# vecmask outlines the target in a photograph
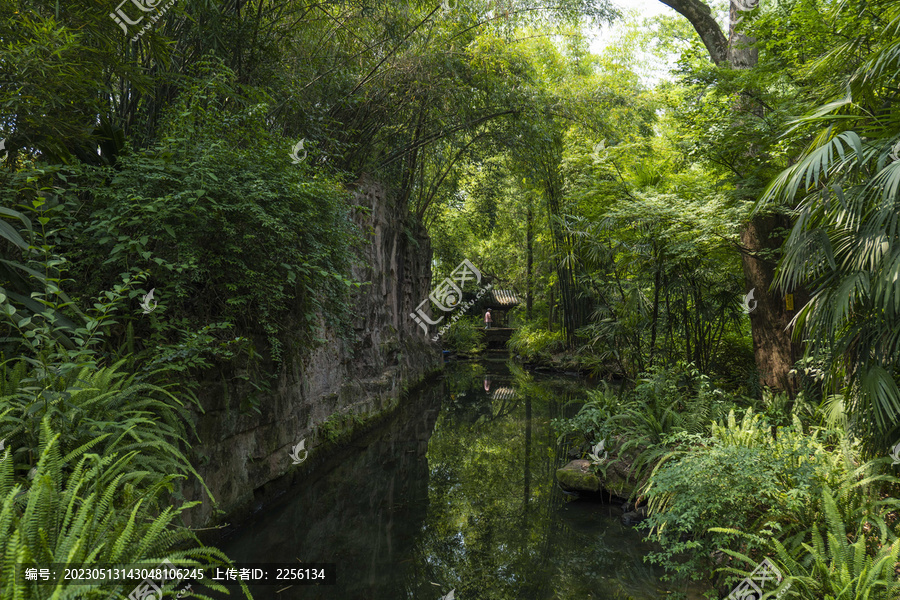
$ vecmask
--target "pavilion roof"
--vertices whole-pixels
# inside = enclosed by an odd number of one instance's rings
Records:
[[[510,290],[502,290],[494,289],[490,291],[489,300],[489,304],[497,306],[500,310],[511,308],[519,304],[520,300],[514,291]]]

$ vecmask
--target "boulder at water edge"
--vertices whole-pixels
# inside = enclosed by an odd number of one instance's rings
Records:
[[[556,478],[561,488],[566,491],[575,492],[598,492],[601,488],[601,483],[599,477],[590,471],[591,461],[584,459],[577,459],[570,462],[564,467],[556,471]]]

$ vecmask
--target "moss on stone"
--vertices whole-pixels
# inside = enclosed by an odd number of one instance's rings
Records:
[[[621,476],[612,469],[608,469],[606,477],[602,484],[605,489],[617,497],[628,499],[634,492],[636,487],[635,483]]]
[[[589,470],[590,462],[586,460],[574,460],[562,468],[557,470],[556,475],[557,480],[562,488],[567,491],[597,492],[601,489],[600,478]]]

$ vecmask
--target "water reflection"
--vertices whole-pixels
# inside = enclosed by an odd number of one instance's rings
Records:
[[[251,587],[256,599],[368,600],[405,598],[405,571],[413,569],[409,556],[428,510],[428,467],[426,455],[429,440],[440,409],[442,385],[437,385],[417,395],[374,432],[355,443],[347,456],[311,475],[305,486],[293,492],[287,503],[275,510],[268,511],[234,538],[220,546],[237,562],[327,562],[337,564],[337,586]]]
[[[460,365],[454,376],[447,379],[448,396],[429,444],[429,508],[423,535],[414,549],[415,562],[426,566],[422,573],[445,589],[455,588],[457,598],[495,600],[657,598],[660,593],[654,571],[641,561],[646,548],[635,531],[621,527],[617,509],[611,514],[600,513],[596,504],[568,502],[554,481],[554,471],[566,461],[557,448],[549,421],[575,409],[568,401],[582,397],[584,386],[565,380],[535,380],[518,370],[504,372],[491,365],[491,389],[482,391],[467,382],[481,376],[482,365]]]
[[[316,475],[284,506],[270,512],[223,547],[234,560],[245,562],[332,562],[338,564],[338,585],[325,587],[261,588],[253,589],[255,598],[353,600],[437,600],[454,588],[457,600],[643,599],[661,596],[654,571],[641,561],[647,549],[637,532],[619,525],[617,509],[602,509],[595,504],[567,501],[554,482],[554,471],[565,462],[548,423],[577,408],[566,404],[585,393],[580,383],[558,379],[536,380],[502,362],[450,364],[444,380],[419,394],[379,430],[363,440],[337,464]]]

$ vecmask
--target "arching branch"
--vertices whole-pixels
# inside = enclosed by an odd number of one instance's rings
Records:
[[[689,21],[700,36],[709,53],[712,60],[716,65],[721,65],[726,62],[728,41],[712,14],[710,7],[698,0],[659,0],[664,4],[674,9]]]

